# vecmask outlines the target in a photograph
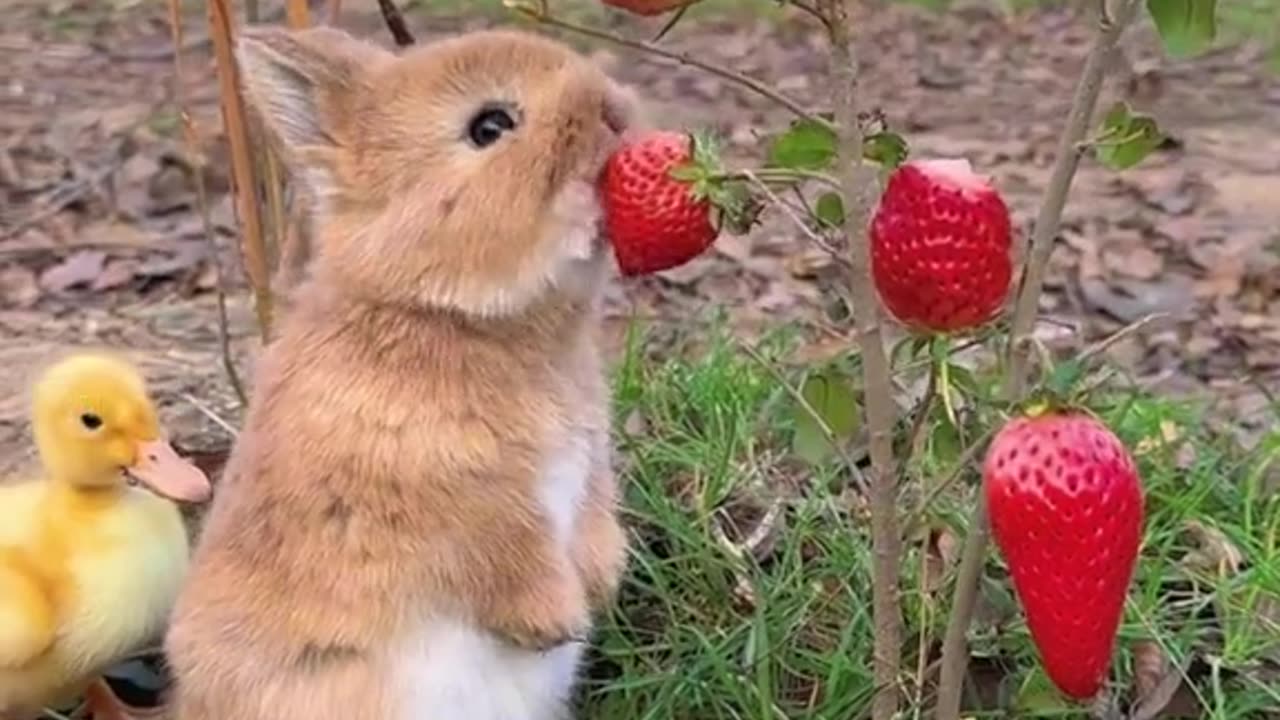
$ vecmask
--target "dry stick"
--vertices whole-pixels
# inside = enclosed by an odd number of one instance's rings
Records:
[[[858,114],[858,69],[851,17],[858,0],[826,0],[831,42],[830,72],[838,137],[842,187],[846,212],[844,226],[851,268],[849,282],[862,364],[871,467],[870,498],[873,553],[873,609],[874,643],[873,672],[876,688],[872,704],[872,720],[892,720],[899,706],[898,678],[901,653],[901,623],[898,585],[902,543],[898,528],[897,505],[897,469],[893,445],[895,414],[889,365],[882,338],[878,304],[870,271],[870,249],[865,229],[879,189],[876,172],[863,161],[863,139]]]
[[[256,315],[263,341],[269,340],[272,314],[272,300],[266,255],[263,240],[262,220],[256,200],[254,166],[246,130],[244,110],[239,92],[238,71],[232,48],[232,21],[227,0],[208,0],[210,33],[213,42],[218,73],[220,102],[223,119],[230,148],[235,198],[242,231],[242,249],[246,271],[253,289]]]
[[[289,28],[294,29],[302,29],[310,26],[310,13],[307,0],[286,0],[286,23]]]
[[[415,44],[415,39],[410,31],[400,11],[394,3],[394,0],[377,0],[380,11],[386,25],[398,47],[405,47]]]
[[[225,277],[210,213],[207,192],[203,174],[204,161],[199,151],[199,136],[194,121],[189,112],[185,95],[182,44],[183,30],[179,0],[169,0],[169,18],[173,47],[178,48],[173,55],[175,96],[182,121],[185,141],[190,158],[190,165],[195,169],[194,176],[197,204],[215,275],[219,338],[223,366],[233,390],[242,406],[247,405],[247,396],[238,374],[232,353],[227,305],[227,291]]]
[[[262,176],[265,192],[265,203],[270,230],[269,237],[269,261],[278,273],[279,258],[283,255],[283,248],[289,234],[288,220],[285,207],[285,195],[287,179],[280,156],[271,143],[264,142],[260,155]],[[286,0],[286,25],[293,30],[301,30],[311,26],[309,6],[307,0]],[[264,139],[268,137],[267,130],[255,119],[255,136]]]
[[[820,21],[829,32],[831,28],[831,24],[830,20],[817,6],[809,4],[803,0],[788,0],[787,4],[800,10],[810,15]]]
[[[529,6],[526,0],[505,0],[507,6],[536,22],[639,51],[680,64],[697,68],[749,89],[786,108],[798,116],[833,130],[833,123],[812,113],[799,103],[758,80],[728,68],[695,58],[685,53],[668,50],[651,43],[629,39],[609,32],[581,25],[543,13],[538,8]]]
[[[1034,326],[1045,273],[1059,227],[1063,208],[1082,152],[1081,142],[1085,137],[1103,84],[1104,74],[1124,30],[1136,13],[1142,0],[1122,0],[1114,16],[1106,12],[1106,0],[1098,0],[1100,13],[1097,34],[1080,76],[1067,120],[1059,140],[1054,168],[1035,223],[1029,256],[1013,316],[1005,390],[1006,399],[1018,399],[1024,391],[1029,342]],[[989,535],[984,493],[978,492],[956,580],[955,594],[943,646],[941,674],[936,713],[938,720],[954,720],[960,717],[960,701],[967,664],[967,632],[970,625]]]

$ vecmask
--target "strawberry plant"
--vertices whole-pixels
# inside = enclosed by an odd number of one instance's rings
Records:
[[[1128,451],[1104,424],[1081,411],[1064,409],[1034,419],[1018,415],[1030,393],[1088,404],[1091,389],[1101,386],[1091,356],[1056,365],[1033,335],[1044,276],[1072,180],[1084,152],[1114,171],[1133,167],[1165,142],[1154,119],[1117,102],[1094,122],[1106,61],[1144,6],[1174,56],[1203,52],[1215,35],[1213,0],[1117,0],[1096,3],[1097,32],[1060,135],[1055,164],[1025,253],[1017,252],[1009,212],[996,184],[966,158],[916,158],[879,109],[859,105],[856,27],[850,17],[853,1],[790,2],[827,28],[831,106],[809,109],[755,79],[664,49],[659,42],[626,37],[561,18],[548,0],[506,0],[526,19],[706,70],[770,98],[797,115],[790,126],[773,135],[759,164],[724,168],[704,135],[661,132],[617,153],[603,179],[608,229],[623,274],[639,276],[695,261],[722,231],[746,232],[761,209],[785,213],[797,229],[847,270],[847,299],[857,333],[856,375],[832,365],[790,392],[798,406],[796,451],[813,464],[838,454],[867,497],[873,542],[874,692],[870,713],[875,720],[894,718],[902,703],[902,607],[899,586],[904,550],[943,487],[928,488],[920,448],[951,446],[951,478],[983,466],[986,490],[976,495],[942,645],[934,708],[939,718],[958,718],[974,597],[985,575],[987,534],[993,530],[1047,675],[1063,693],[1084,702],[1103,692],[1142,531],[1143,490]],[[660,40],[694,3],[603,0],[606,4],[643,16],[671,14]],[[1000,348],[998,375],[985,381],[956,358],[959,346]],[[915,368],[927,369],[927,385],[902,414],[892,379]],[[851,463],[846,446],[860,434],[869,466]],[[895,321],[904,339],[888,351],[884,318]],[[923,655],[916,702],[926,698]],[[904,518],[903,499],[915,496],[918,509]]]

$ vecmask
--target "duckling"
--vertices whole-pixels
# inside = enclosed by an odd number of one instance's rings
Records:
[[[100,697],[100,672],[163,631],[189,562],[188,538],[175,501],[202,502],[212,494],[209,480],[200,469],[180,457],[164,437],[142,376],[130,363],[105,354],[74,354],[46,369],[33,390],[32,428],[43,471],[42,477],[0,486],[0,719],[23,720],[51,704],[69,701],[92,687]]]

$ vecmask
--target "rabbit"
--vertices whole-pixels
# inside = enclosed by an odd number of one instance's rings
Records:
[[[173,679],[171,702],[178,720],[550,720],[567,718],[593,616],[614,600],[628,553],[611,459],[609,392],[599,341],[603,289],[613,268],[603,235],[598,179],[608,157],[636,127],[638,97],[570,48],[540,35],[510,30],[476,31],[393,53],[330,27],[293,31],[262,27],[244,30],[236,49],[244,97],[272,133],[292,176],[305,184],[314,215],[314,255],[276,334],[258,361],[251,401],[195,550],[164,644]]]

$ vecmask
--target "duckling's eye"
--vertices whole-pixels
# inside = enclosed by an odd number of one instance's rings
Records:
[[[99,415],[92,413],[85,413],[80,416],[80,423],[87,429],[93,431],[101,427],[103,423],[101,418]]]
[[[473,146],[479,149],[487,147],[496,142],[506,132],[514,129],[517,124],[511,113],[506,109],[499,107],[486,107],[473,116],[468,124],[467,133],[468,139]]]

